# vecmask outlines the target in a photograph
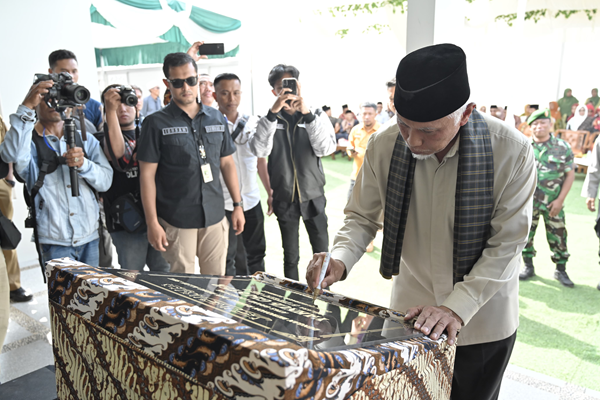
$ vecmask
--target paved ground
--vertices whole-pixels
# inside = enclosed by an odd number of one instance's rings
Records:
[[[12,304],[8,334],[0,356],[0,382],[7,382],[53,363],[49,315],[46,288],[38,265],[22,268],[22,283],[24,287],[32,291],[35,295],[31,302]],[[600,392],[572,385],[563,381],[510,365],[505,375],[501,392],[500,400],[526,399],[531,400],[600,400]]]

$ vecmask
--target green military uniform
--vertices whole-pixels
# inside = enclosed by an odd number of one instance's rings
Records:
[[[547,240],[552,252],[552,261],[557,264],[557,268],[564,271],[564,265],[570,256],[567,250],[567,235],[564,210],[561,210],[557,216],[551,218],[547,206],[559,196],[565,179],[565,174],[574,169],[574,156],[570,146],[567,142],[551,135],[549,140],[540,144],[531,140],[537,166],[537,187],[534,195],[532,223],[527,244],[523,251],[523,257],[526,261],[537,255],[532,242],[537,228],[540,215],[544,218]],[[529,118],[528,123],[531,124],[535,119],[536,114],[545,112],[540,109]]]

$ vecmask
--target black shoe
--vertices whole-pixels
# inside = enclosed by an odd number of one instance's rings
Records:
[[[600,289],[600,283],[598,283],[597,288],[599,291]]]
[[[10,292],[10,300],[14,302],[27,302],[32,300],[33,299],[33,295],[28,293],[26,290],[21,287],[21,288],[11,291]]]
[[[521,280],[525,280],[535,276],[534,267],[532,262],[530,258],[526,259],[524,259],[524,264],[525,264],[519,275],[519,279]]]
[[[558,280],[562,285],[567,287],[572,288],[574,287],[574,283],[571,281],[566,272],[566,271],[555,270],[554,274],[554,278]]]

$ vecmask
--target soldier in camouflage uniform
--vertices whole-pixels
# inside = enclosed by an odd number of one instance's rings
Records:
[[[566,273],[566,263],[569,257],[567,246],[567,235],[563,203],[571,187],[575,177],[574,168],[574,157],[570,146],[566,141],[553,137],[550,133],[551,126],[550,109],[536,111],[528,118],[527,123],[532,127],[532,144],[536,160],[538,176],[537,186],[533,200],[533,209],[532,224],[528,241],[523,251],[524,267],[519,277],[522,281],[535,275],[532,259],[536,254],[533,244],[534,237],[540,214],[545,221],[547,241],[553,254],[551,258],[556,265],[554,276],[562,285],[571,288],[575,286]]]

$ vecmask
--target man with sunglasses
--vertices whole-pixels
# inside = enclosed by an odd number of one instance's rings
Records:
[[[245,220],[235,164],[231,155],[235,152],[235,146],[231,138],[225,117],[215,109],[205,106],[198,102],[198,75],[196,61],[187,53],[171,53],[165,57],[163,67],[165,78],[163,82],[171,92],[172,100],[168,106],[147,117],[144,121],[138,147],[138,158],[140,165],[140,179],[142,198],[148,230],[148,241],[156,249],[164,252],[165,259],[170,263],[172,272],[194,273],[196,254],[199,260],[201,274],[224,275],[229,225],[225,217],[223,193],[219,178],[221,173],[233,200],[232,225],[238,235],[243,231]]]

